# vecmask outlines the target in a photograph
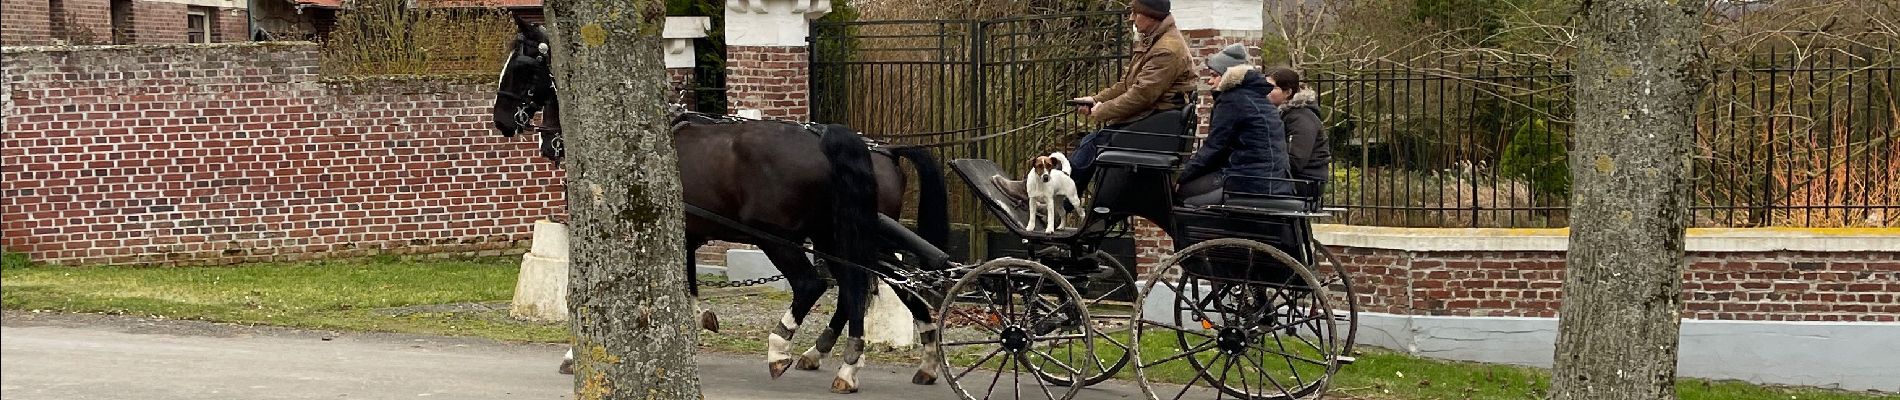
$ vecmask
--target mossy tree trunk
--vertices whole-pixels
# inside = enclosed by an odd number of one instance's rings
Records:
[[[1691,148],[1697,96],[1707,77],[1698,48],[1704,1],[1586,0],[1582,3],[1575,61],[1575,124],[1570,162],[1573,189],[1570,201],[1573,216],[1551,391],[1552,399],[1673,399],[1677,355]]]
[[[574,340],[577,399],[700,399],[694,354],[697,343],[693,298],[686,296],[686,272],[677,266],[685,259],[680,184],[675,153],[667,123],[668,78],[664,69],[661,34],[665,15],[664,0],[552,0],[545,3],[551,22],[554,75],[562,105],[562,126],[567,139],[567,198],[571,220],[570,309]]]

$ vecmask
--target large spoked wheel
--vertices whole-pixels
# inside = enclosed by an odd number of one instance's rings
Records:
[[[1254,400],[1284,400],[1320,397],[1339,366],[1344,333],[1338,330],[1335,301],[1313,269],[1274,247],[1256,241],[1232,238],[1211,240],[1187,247],[1145,278],[1141,292],[1144,302],[1138,303],[1137,314],[1142,316],[1133,333],[1133,341],[1148,345],[1135,347],[1136,376],[1150,399],[1231,398]]]
[[[1343,315],[1335,315],[1336,318],[1342,318],[1346,323],[1344,341],[1340,348],[1340,358],[1345,364],[1349,364],[1354,360],[1359,309],[1357,294],[1353,288],[1351,277],[1341,262],[1322,244],[1317,241],[1312,241],[1313,254],[1320,255],[1325,262],[1321,271],[1317,271],[1320,275],[1323,284],[1336,301],[1344,301],[1345,311]]]
[[[1097,363],[1092,357],[1082,357],[1075,363],[1051,353],[1079,349],[1071,354],[1086,356],[1093,354],[1094,335],[1079,332],[1069,333],[1062,327],[1079,325],[1090,319],[1084,300],[1066,278],[1047,267],[1033,261],[1005,258],[991,261],[975,268],[951,287],[938,310],[946,335],[936,354],[950,387],[964,399],[1021,398],[1060,400],[1071,399],[1082,385],[1061,386],[1049,384],[1042,376],[1052,376],[1072,382],[1083,380],[1087,375],[1084,370]],[[965,340],[949,335],[951,330],[976,331],[979,338]]]
[[[1091,386],[1113,378],[1131,361],[1132,353],[1127,334],[1133,327],[1133,304],[1119,299],[1132,298],[1137,289],[1132,271],[1106,252],[1096,251],[1087,257],[1103,268],[1100,272],[1088,275],[1082,284],[1076,286],[1090,317],[1089,333],[1094,336],[1094,357],[1089,357],[1083,342],[1074,340],[1058,346],[1049,352],[1055,359],[1034,358],[1027,364],[1044,381],[1060,386],[1073,386],[1075,382],[1061,366],[1076,366],[1082,369],[1082,386]],[[1082,325],[1064,325],[1060,331],[1066,334],[1081,334]]]

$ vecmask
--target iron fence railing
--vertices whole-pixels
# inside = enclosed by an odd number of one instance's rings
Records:
[[[1401,69],[1313,72],[1309,83],[1318,90],[1334,156],[1327,205],[1347,209],[1334,222],[1361,225],[1431,227],[1559,227],[1568,225],[1569,175],[1566,141],[1571,130],[1568,66],[1534,62],[1414,65]],[[1767,53],[1713,71],[1699,106],[1692,167],[1691,224],[1700,227],[1800,226],[1804,227],[1897,226],[1900,212],[1900,124],[1894,76],[1897,65],[1892,53],[1843,50],[1801,54]]]

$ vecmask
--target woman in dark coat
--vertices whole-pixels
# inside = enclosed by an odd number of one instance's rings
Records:
[[[1275,87],[1267,96],[1268,100],[1277,107],[1290,141],[1291,171],[1294,178],[1310,180],[1323,184],[1330,179],[1329,163],[1331,157],[1328,139],[1321,130],[1320,120],[1317,114],[1317,94],[1309,88],[1302,87],[1300,73],[1288,68],[1277,68],[1267,75],[1268,82]]]
[[[1289,176],[1287,146],[1288,141],[1278,109],[1267,101],[1267,94],[1273,90],[1265,75],[1246,63],[1246,49],[1237,43],[1208,58],[1208,68],[1217,74],[1209,83],[1215,88],[1214,105],[1210,114],[1210,131],[1183,171],[1178,195],[1189,205],[1207,205],[1220,203],[1224,191],[1255,193],[1288,194],[1291,190],[1285,183],[1258,179],[1234,179],[1223,184],[1223,179],[1230,176],[1285,178]]]

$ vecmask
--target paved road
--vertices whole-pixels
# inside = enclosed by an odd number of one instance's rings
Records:
[[[0,332],[0,391],[6,400],[178,399],[571,399],[572,377],[553,372],[565,348],[553,345],[504,343],[487,340],[407,335],[342,333],[247,327],[184,321],[162,321],[121,317],[6,312]],[[762,361],[751,357],[703,354],[698,359],[707,399],[955,399],[945,385],[922,387],[908,383],[913,368],[880,364],[860,373],[864,391],[856,395],[835,395],[828,392],[835,361],[819,372],[792,371],[778,381],[769,380]],[[1139,391],[1126,383],[1086,389],[1078,399],[1139,398]]]

